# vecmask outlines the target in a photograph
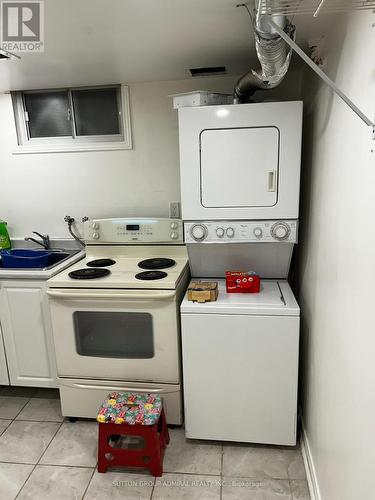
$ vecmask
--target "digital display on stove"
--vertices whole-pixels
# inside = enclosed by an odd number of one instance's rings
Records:
[[[140,227],[139,225],[126,225],[126,229],[129,231],[139,231]]]

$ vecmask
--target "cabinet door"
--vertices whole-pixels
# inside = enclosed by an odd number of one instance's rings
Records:
[[[2,283],[0,293],[0,311],[2,319],[3,334],[11,385],[35,386],[40,387],[56,387],[56,374],[50,317],[44,282],[20,282],[15,280]]]
[[[279,153],[279,130],[275,127],[256,127],[252,128],[203,130],[200,138],[201,158],[201,202],[204,207],[211,208],[262,207],[273,207],[277,202],[277,196]]]
[[[0,324],[0,385],[9,385],[9,379],[8,375],[7,364],[4,347],[2,334],[1,323]]]

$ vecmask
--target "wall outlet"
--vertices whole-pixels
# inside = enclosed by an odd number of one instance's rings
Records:
[[[178,202],[170,202],[169,210],[170,218],[180,218],[180,203]]]

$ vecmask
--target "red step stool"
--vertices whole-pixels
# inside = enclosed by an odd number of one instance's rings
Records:
[[[98,466],[98,472],[105,473],[109,467],[137,467],[148,468],[153,476],[162,476],[163,470],[163,460],[165,449],[169,442],[169,434],[161,399],[159,395],[124,392],[120,393],[115,392],[108,395],[107,399],[101,405],[97,419],[99,423]],[[131,436],[144,438],[144,447],[136,449],[123,448],[111,446],[110,442],[118,442],[120,436]]]

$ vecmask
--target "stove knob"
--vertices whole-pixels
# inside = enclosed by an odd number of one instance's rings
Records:
[[[173,229],[173,230],[178,228],[178,224],[177,222],[173,222],[170,224],[170,228]]]
[[[258,227],[256,227],[255,229],[254,227],[253,233],[255,236],[255,237],[259,239],[262,238],[263,233],[262,228]]]
[[[275,239],[280,240],[284,240],[288,238],[290,234],[291,230],[289,225],[283,222],[279,222],[281,223],[276,223],[272,226],[271,230],[271,234]]]
[[[92,235],[92,238],[95,239],[99,239],[100,236],[98,232],[94,232]]]
[[[93,229],[95,230],[99,229],[99,224],[97,223],[93,223],[92,226]]]
[[[208,231],[206,226],[202,224],[195,224],[190,228],[190,233],[193,239],[197,241],[202,241],[207,237]]]
[[[220,227],[219,226],[216,230],[216,235],[220,238],[222,238],[223,237],[225,233],[224,228]]]
[[[179,236],[177,232],[172,232],[170,235],[171,239],[178,239]]]
[[[233,238],[235,233],[235,231],[233,227],[228,227],[226,230],[226,234],[228,238]]]

